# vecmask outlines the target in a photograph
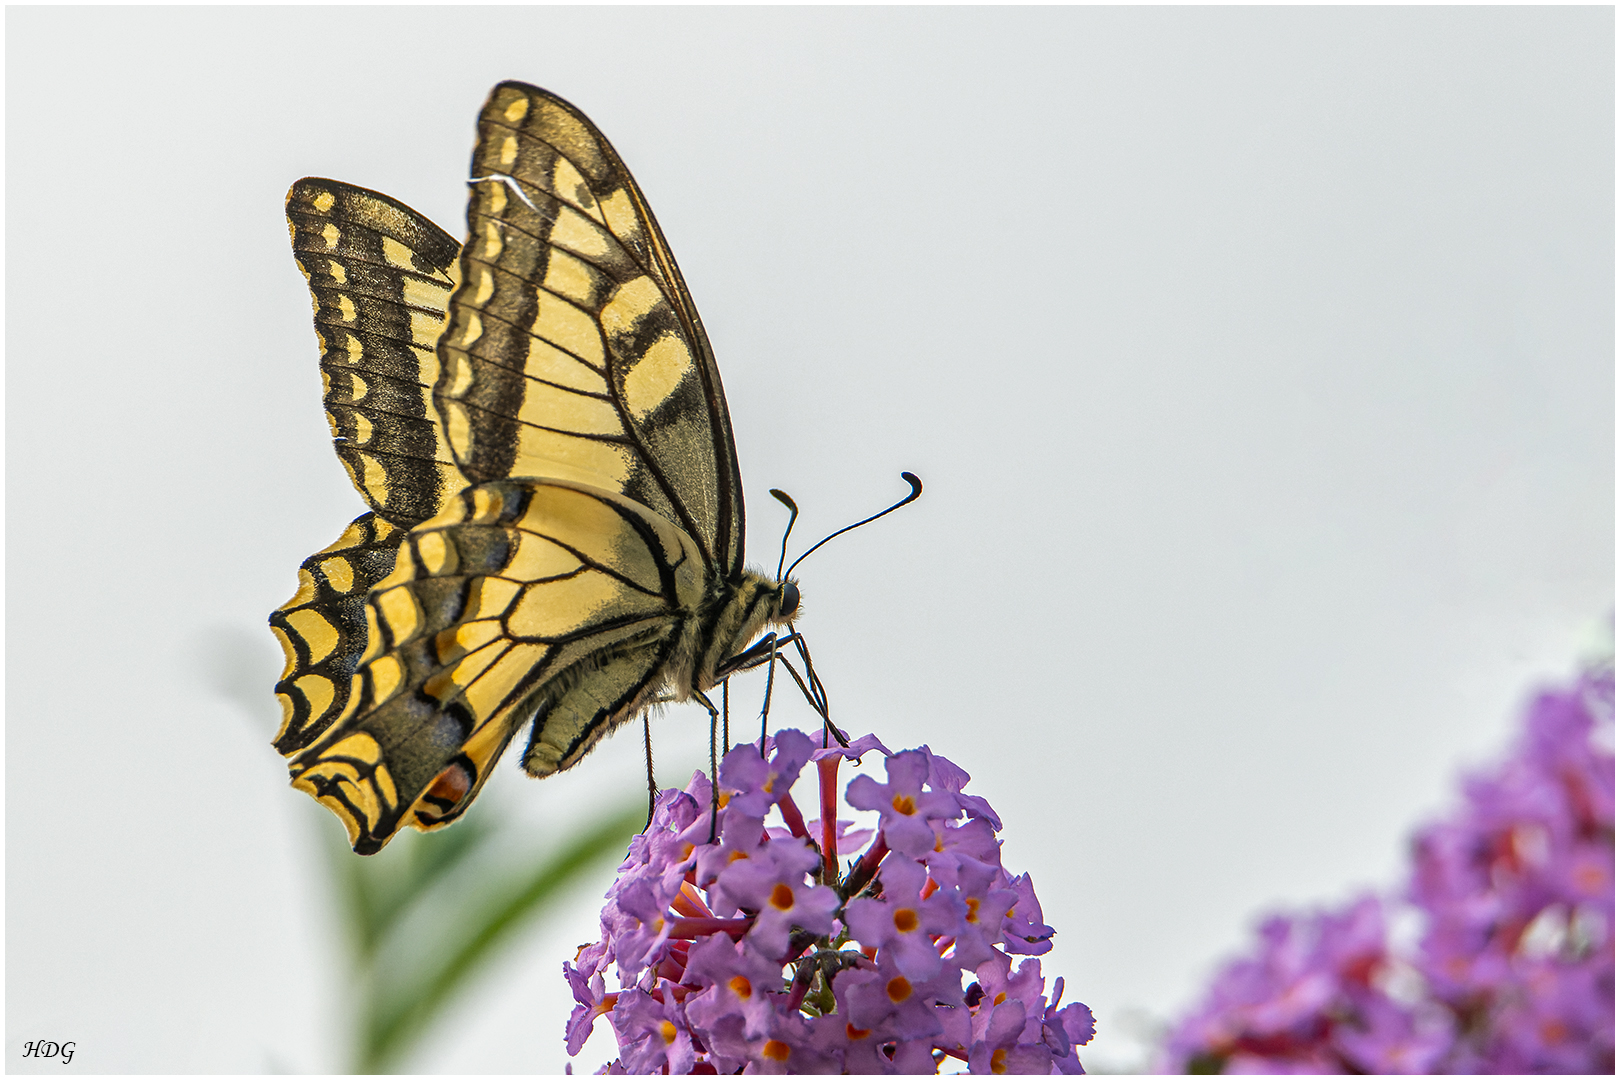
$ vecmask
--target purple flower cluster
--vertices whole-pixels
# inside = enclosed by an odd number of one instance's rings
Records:
[[[1567,691],[1541,693],[1527,712],[1525,729],[1506,764],[1464,782],[1464,804],[1451,819],[1421,829],[1413,845],[1413,871],[1403,910],[1416,914],[1424,930],[1414,954],[1391,947],[1384,922],[1404,905],[1365,895],[1343,911],[1270,918],[1260,929],[1260,956],[1230,963],[1217,977],[1203,1006],[1172,1031],[1158,1068],[1168,1072],[1373,1073],[1614,1073],[1614,677],[1612,665],[1583,676]]]
[[[927,748],[891,753],[870,735],[843,747],[820,748],[797,730],[783,730],[766,746],[739,744],[720,763],[719,813],[711,817],[711,782],[699,772],[685,791],[662,791],[649,828],[634,840],[600,918],[604,936],[563,967],[577,1002],[567,1027],[567,1051],[577,1055],[599,1017],[608,1016],[620,1049],[609,1073],[934,1073],[950,1057],[974,1072],[1083,1073],[1075,1048],[1093,1037],[1093,1016],[1084,1004],[1061,1006],[1062,978],[1048,999],[1037,956],[1049,951],[1051,935],[1028,875],[1010,876],[1000,863],[999,819],[984,799],[963,792],[969,774]],[[837,816],[837,778],[841,762],[876,750],[884,755],[888,782],[858,774],[845,791],[848,807],[877,814],[862,828]],[[791,792],[806,766],[815,766],[819,817],[806,822]],[[837,856],[861,853],[840,869]],[[621,989],[606,989],[611,968]]]

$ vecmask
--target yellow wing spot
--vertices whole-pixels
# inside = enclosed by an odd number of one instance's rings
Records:
[[[271,628],[283,650],[284,658],[284,667],[280,677],[285,678],[291,675],[298,667],[297,655],[289,637],[281,627],[271,623]]]
[[[454,456],[464,459],[470,455],[471,431],[467,410],[455,401],[446,399],[440,402],[445,422],[445,436]]]
[[[606,254],[608,249],[607,237],[600,226],[568,207],[562,207],[552,225],[548,237],[553,246],[561,247],[587,258],[600,258]]]
[[[543,384],[531,384],[526,387],[518,420],[575,434],[613,436],[623,435],[624,428],[619,412],[612,403],[595,397],[589,397]]]
[[[486,619],[463,623],[441,632],[435,638],[435,648],[440,664],[448,664],[458,658],[486,645],[500,637],[502,632],[499,620]]]
[[[353,565],[346,558],[336,557],[324,561],[320,564],[320,568],[325,576],[329,585],[338,592],[347,593],[354,586]]]
[[[508,202],[506,185],[502,180],[485,180],[485,184],[494,184],[493,188],[487,187],[483,189],[487,194],[488,204],[485,209],[487,213],[494,217],[499,217],[503,214]]]
[[[473,385],[474,375],[470,360],[464,352],[457,351],[450,354],[450,361],[448,385],[443,392],[447,397],[460,398]]]
[[[382,237],[382,251],[385,261],[395,269],[408,270],[414,270],[415,268],[411,250],[406,245],[391,237],[386,236]]]
[[[473,506],[471,515],[467,519],[470,523],[485,525],[494,523],[498,520],[504,508],[504,501],[499,493],[488,488],[480,487],[473,492]]]
[[[520,427],[515,459],[510,476],[548,476],[621,492],[635,465],[626,447],[591,437],[560,433],[526,425]]]
[[[503,114],[505,119],[510,123],[519,123],[528,112],[529,104],[527,97],[518,97],[507,106]]]
[[[402,666],[396,656],[389,654],[378,657],[370,664],[368,669],[371,676],[372,688],[371,705],[380,705],[392,696],[402,683],[403,679]]]
[[[383,646],[382,639],[376,613],[370,605],[366,605],[364,609],[367,625],[367,629],[365,638],[366,648],[359,661],[363,664],[375,658],[382,650]]]
[[[338,284],[345,284],[347,280],[346,270],[342,264],[335,260],[328,259],[328,271],[334,282]]]
[[[390,806],[397,805],[398,801],[397,789],[386,763],[378,764],[373,774],[373,781],[376,786],[383,801]]]
[[[586,312],[547,292],[537,292],[536,297],[536,314],[530,330],[534,336],[550,342],[592,364],[599,367],[605,362],[605,350],[597,324]]]
[[[601,210],[605,223],[614,234],[623,240],[639,243],[644,241],[638,216],[635,211],[634,205],[627,191],[620,189],[615,191],[601,201]]]
[[[311,574],[301,566],[298,572],[298,587],[293,597],[284,604],[283,608],[293,607],[307,603],[314,599],[316,592],[316,584]]]
[[[448,291],[442,283],[413,277],[403,278],[402,289],[402,298],[404,303],[413,307],[427,308],[440,313],[445,309]]]
[[[692,358],[683,340],[675,334],[665,334],[650,346],[624,376],[625,402],[631,413],[638,420],[644,419],[671,396],[693,366]]]
[[[327,619],[314,609],[306,608],[286,614],[286,620],[307,646],[311,663],[318,663],[331,655],[338,643],[338,632]]]
[[[600,319],[603,328],[611,334],[633,334],[640,321],[648,314],[664,303],[663,293],[648,276],[640,276],[620,286],[615,292],[611,300],[602,308]]]
[[[418,358],[419,369],[417,382],[425,388],[430,389],[438,382],[440,366],[436,348],[430,347],[418,347]],[[437,324],[433,345],[437,344],[438,334],[442,334],[443,322]],[[439,434],[436,429],[435,436]]]
[[[437,342],[443,330],[444,322],[443,315],[431,314],[411,309],[410,322],[413,343],[424,349],[431,349]]]
[[[598,572],[587,572],[574,577],[530,586],[506,620],[508,628],[514,636],[533,638],[552,638],[570,633],[589,623],[598,612],[624,597],[625,587],[614,579]]]
[[[533,378],[572,389],[598,393],[606,393],[607,385],[600,372],[572,355],[541,339],[530,337],[523,372]]]
[[[351,437],[353,442],[360,444],[368,443],[373,435],[373,423],[363,414],[357,412],[353,414],[355,422],[355,434]]]
[[[357,522],[351,522],[336,541],[316,554],[324,554],[338,551],[360,545],[365,539],[366,534],[363,526]]]
[[[520,583],[502,578],[486,577],[478,580],[476,600],[469,604],[469,612],[480,618],[497,617],[505,612],[521,588]]]
[[[338,300],[340,315],[345,322],[354,322],[356,318],[356,308],[352,300],[347,295],[339,295]]]
[[[450,565],[454,550],[446,541],[442,532],[434,531],[421,535],[415,543],[415,550],[424,567],[430,575],[438,576],[445,572],[445,568]]]
[[[372,494],[374,498],[381,498],[388,489],[386,471],[382,463],[375,456],[368,454],[360,454],[364,466],[363,485],[364,490]]]
[[[492,263],[496,261],[504,249],[504,239],[499,221],[495,220],[485,221],[483,240],[483,247],[479,257],[484,261]]]
[[[331,250],[336,248],[341,237],[341,233],[337,226],[331,223],[326,223],[321,230],[321,237],[327,249]]]
[[[491,717],[524,677],[543,661],[548,651],[545,645],[523,645],[519,644],[498,657],[498,662],[489,665],[478,674],[465,682],[464,699],[478,717]]]
[[[502,166],[509,166],[516,161],[518,154],[518,140],[514,135],[509,135],[504,139],[501,147],[499,159]]]
[[[364,399],[369,390],[368,384],[362,375],[350,372],[350,402],[358,403]]]
[[[481,269],[479,283],[473,299],[472,303],[481,307],[493,296],[495,289],[493,276],[488,269]]]
[[[318,213],[326,213],[332,208],[335,203],[335,197],[330,191],[322,190],[315,195],[312,201],[312,205]]]
[[[594,201],[587,183],[569,159],[559,155],[554,165],[551,181],[554,193],[568,202],[587,210],[592,209]]]
[[[360,839],[365,824],[353,816],[354,812],[335,796],[322,795],[313,780],[313,776],[336,776],[349,793],[351,800],[360,805],[362,813],[369,813],[373,816],[367,821],[375,819],[376,799],[366,791],[362,791],[349,774],[354,770],[342,766],[323,765],[307,769],[291,782],[293,787],[310,795],[337,815],[346,828],[351,845]]]
[[[322,751],[320,755],[322,761],[338,758],[353,758],[369,765],[376,765],[381,760],[381,748],[374,737],[364,732],[355,732]]]
[[[482,323],[477,311],[467,313],[459,344],[463,348],[468,348],[482,336]]]
[[[279,742],[287,733],[296,714],[296,706],[291,697],[283,692],[277,692],[276,696],[282,710],[282,720],[276,736],[273,742]]]
[[[348,362],[356,365],[364,357],[363,343],[354,334],[345,334],[346,339],[344,344]]]
[[[295,680],[294,685],[309,704],[312,717],[321,716],[329,708],[335,696],[335,687],[329,678],[316,674],[307,674]]]
[[[584,263],[560,250],[554,249],[548,254],[546,275],[543,284],[544,288],[585,307],[592,307],[595,303],[595,283]]]
[[[573,554],[554,542],[529,532],[520,532],[518,545],[502,571],[503,577],[527,583],[568,574],[580,569],[583,564]]]
[[[469,654],[458,663],[453,670],[438,673],[424,682],[423,689],[442,702],[450,700],[458,693],[462,692],[482,674],[509,647],[505,639],[499,639]]]
[[[400,586],[379,595],[374,601],[383,620],[387,623],[393,641],[396,645],[409,639],[420,626],[420,614],[415,600],[408,586]]]

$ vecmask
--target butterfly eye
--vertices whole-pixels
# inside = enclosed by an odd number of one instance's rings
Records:
[[[782,583],[778,611],[778,616],[785,619],[790,618],[796,613],[800,600],[798,587],[792,581]]]

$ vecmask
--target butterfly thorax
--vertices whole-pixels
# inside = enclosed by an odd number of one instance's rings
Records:
[[[686,625],[671,674],[671,689],[678,699],[687,699],[716,685],[722,676],[718,674],[726,662],[747,649],[757,636],[772,626],[788,627],[797,614],[798,592],[795,582],[779,582],[757,571],[745,570],[737,580],[718,579],[695,615]]]

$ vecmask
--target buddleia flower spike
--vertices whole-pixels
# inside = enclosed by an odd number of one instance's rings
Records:
[[[609,1073],[933,1073],[950,1063],[978,1072],[1083,1073],[1077,1048],[1091,1041],[1095,1024],[1085,1004],[1064,1004],[1061,977],[1048,990],[1037,957],[1049,951],[1054,930],[1045,923],[1030,875],[1012,874],[1000,861],[1000,818],[983,798],[965,793],[969,774],[925,746],[892,754],[872,734],[832,747],[790,728],[758,745],[739,744],[721,762],[719,835],[710,839],[710,780],[697,772],[686,789],[661,791],[651,827],[633,841],[600,917],[602,936],[563,967],[577,1003],[564,1033],[569,1054],[578,1054],[602,1019],[618,1045]],[[841,764],[881,754],[887,780],[858,774],[844,791],[847,818],[839,817],[838,775]],[[794,793],[808,769],[813,777],[817,817],[806,821]]]

